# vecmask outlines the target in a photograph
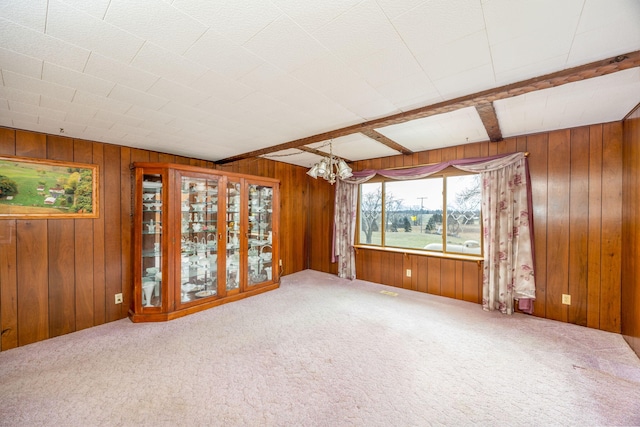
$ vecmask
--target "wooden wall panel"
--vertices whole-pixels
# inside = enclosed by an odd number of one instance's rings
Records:
[[[568,322],[583,326],[587,325],[587,302],[588,288],[587,283],[588,239],[589,175],[589,155],[590,143],[588,126],[571,130],[570,180],[569,215],[571,220],[569,227],[569,261],[568,292],[572,297],[572,303],[568,308]]]
[[[623,208],[622,223],[623,227],[622,238],[622,263],[621,280],[622,284],[621,295],[621,331],[625,339],[640,358],[640,224],[638,224],[638,213],[640,209],[640,108],[636,108],[624,122],[623,167]]]
[[[546,273],[547,269],[547,224],[548,220],[547,211],[548,175],[548,133],[531,136],[527,138],[527,149],[530,154],[528,159],[532,190],[534,226],[534,245],[536,292],[536,299],[534,303],[534,313],[539,316],[546,317],[547,285]]]
[[[600,328],[600,306],[601,284],[601,239],[602,217],[602,158],[603,152],[602,125],[589,126],[590,137],[589,142],[589,158],[588,233],[588,250],[587,263],[588,267],[587,290],[587,327]]]
[[[49,336],[54,337],[75,331],[75,249],[74,219],[58,219],[56,220],[46,220],[48,249],[48,270]]]
[[[547,213],[549,220],[547,227],[548,236],[552,237],[547,247],[547,289],[546,296],[547,318],[566,322],[568,318],[567,306],[561,304],[562,294],[568,294],[569,246],[569,235],[570,219],[569,215],[570,175],[570,132],[566,130],[550,132],[549,140],[548,180],[549,184]]]
[[[0,220],[0,267],[0,312],[0,351],[18,347],[17,316],[17,303],[18,297],[17,293],[16,238],[16,220]],[[0,154],[7,155],[15,155],[15,144],[16,132],[12,129],[0,128]]]
[[[456,261],[451,259],[442,259],[440,265],[440,276],[441,274],[440,283],[440,294],[445,297],[454,298],[456,297]]]
[[[17,266],[18,304],[17,317],[18,331],[18,345],[24,345],[49,338],[49,301],[48,278],[48,267],[49,263],[47,249],[48,245],[47,220],[17,220],[16,234],[17,238],[17,254],[16,258]]]
[[[74,262],[75,282],[75,329],[79,330],[91,327],[94,325],[93,317],[94,313],[93,307],[94,297],[93,279],[94,273],[94,255],[92,239],[94,231],[93,226],[95,221],[92,219],[74,219],[74,231],[75,235],[74,248],[75,258]],[[74,161],[82,163],[93,163],[93,145],[90,141],[74,140]]]
[[[448,158],[475,157],[526,149],[529,153],[534,204],[537,292],[534,315],[583,324],[585,317],[588,326],[615,331],[621,328],[620,311],[626,313],[625,305],[620,305],[620,278],[637,277],[637,267],[625,252],[626,268],[622,269],[621,217],[622,197],[616,190],[622,185],[622,123],[610,123],[569,130],[511,138],[499,143],[484,142],[390,158],[353,162],[354,169],[379,168],[383,165],[404,166],[438,162]],[[97,164],[100,168],[100,217],[92,220],[73,220],[73,227],[57,224],[49,230],[48,221],[0,220],[0,257],[3,267],[0,271],[0,351],[47,338],[52,333],[89,327],[125,317],[126,305],[115,306],[112,294],[130,292],[130,202],[131,186],[128,163],[135,158],[190,164],[192,159],[172,155],[10,129],[0,128],[0,153],[40,158],[67,156],[72,145],[73,160]],[[207,161],[194,161],[200,165],[281,179],[283,217],[281,223],[282,256],[286,275],[305,268],[336,273],[336,264],[331,263],[330,250],[334,187],[308,177],[304,168],[263,159],[219,167]],[[359,278],[380,283],[384,275],[389,285],[479,302],[481,298],[481,273],[476,263],[360,249],[356,257]],[[67,294],[58,301],[49,295],[58,274],[51,262],[70,262],[50,254],[60,246],[69,247],[66,253],[73,253],[74,284],[73,307],[75,319],[70,322],[58,313],[70,312]],[[562,306],[556,297],[565,291],[572,294],[572,307]],[[625,184],[639,177],[628,171],[638,167],[638,161],[626,166]],[[628,330],[637,335],[640,327],[627,319]],[[586,200],[587,222],[579,208]],[[58,239],[60,234],[73,234],[72,240]],[[639,293],[632,287],[626,291],[633,298]],[[38,269],[32,269],[33,259],[41,259]],[[413,270],[411,279],[405,276],[406,268]],[[588,150],[584,139],[588,128]]]
[[[106,275],[105,252],[105,220],[106,180],[104,154],[104,149],[105,145],[98,143],[93,143],[93,163],[99,166],[99,195],[100,193],[99,217],[93,221],[93,322],[94,326],[103,324],[107,321],[106,314]]]
[[[114,294],[122,292],[122,267],[121,225],[121,193],[122,189],[121,182],[121,148],[114,145],[104,145],[104,161],[105,183],[109,183],[110,191],[105,191],[102,197],[104,204],[104,217],[105,233],[104,237],[105,273],[105,293],[104,297],[105,307],[105,321],[109,322],[122,318],[120,307],[114,304]]]
[[[603,147],[603,166],[602,221],[601,284],[600,317],[600,329],[612,332],[620,332],[620,318],[621,254],[622,190],[622,128],[619,123],[611,124],[603,124],[603,137],[607,142]]]
[[[17,314],[17,303],[18,299],[17,278],[17,271],[16,220],[2,220],[0,223],[0,267],[0,307],[0,351],[18,347]]]

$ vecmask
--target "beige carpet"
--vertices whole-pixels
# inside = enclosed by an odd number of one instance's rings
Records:
[[[640,361],[619,335],[518,314],[511,316],[483,312],[479,305],[358,281],[352,282],[309,270],[284,277],[278,290],[166,323],[134,324],[127,319],[0,353],[0,426],[131,426],[135,425],[290,426],[418,426],[441,425],[539,426],[560,425],[640,425]]]

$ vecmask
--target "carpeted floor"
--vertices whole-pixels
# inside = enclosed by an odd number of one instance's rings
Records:
[[[527,426],[640,425],[640,361],[619,335],[519,314],[508,316],[485,312],[475,304],[359,281],[348,281],[326,274],[308,270],[284,277],[280,289],[169,322],[136,324],[123,320],[0,353],[0,426],[147,426],[200,425],[223,426],[411,426],[450,425]]]

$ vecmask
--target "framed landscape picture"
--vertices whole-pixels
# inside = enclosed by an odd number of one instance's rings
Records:
[[[15,218],[98,218],[98,165],[8,156],[0,156],[0,219]]]

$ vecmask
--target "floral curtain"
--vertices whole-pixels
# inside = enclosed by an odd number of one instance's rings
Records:
[[[499,310],[503,313],[510,314],[514,312],[514,300],[519,300],[519,309],[532,314],[535,295],[534,259],[531,200],[528,169],[525,156],[521,153],[516,154],[481,164],[461,166],[463,170],[480,173],[482,181],[482,206],[484,255],[483,272],[483,310]]]
[[[356,274],[354,248],[358,185],[367,181],[377,174],[394,179],[415,179],[427,177],[450,166],[466,171],[480,173],[483,184],[482,208],[484,241],[483,308],[487,310],[497,309],[504,313],[512,314],[514,306],[514,299],[519,300],[519,309],[532,313],[535,294],[533,231],[530,184],[525,153],[514,154],[449,161],[438,164],[399,170],[367,170],[355,172],[353,177],[346,180],[338,180],[336,187],[333,252],[333,262],[338,262],[338,276],[355,280]]]

